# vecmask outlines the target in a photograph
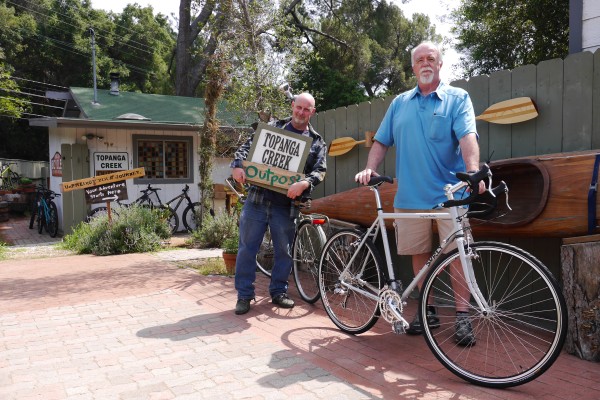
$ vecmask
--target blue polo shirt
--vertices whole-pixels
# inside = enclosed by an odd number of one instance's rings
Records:
[[[396,177],[398,181],[398,189],[394,201],[394,207],[409,209],[428,209],[446,200],[443,190],[444,185],[458,181],[454,174],[466,170],[459,145],[459,140],[468,133],[476,132],[476,123],[472,103],[468,94],[465,90],[441,83],[435,91],[426,96],[422,96],[418,86],[414,89],[401,94],[394,99],[387,111],[374,139],[388,147],[395,146],[396,158]]]

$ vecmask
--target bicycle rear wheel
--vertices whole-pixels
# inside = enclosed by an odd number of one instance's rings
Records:
[[[186,207],[182,215],[184,227],[190,232],[191,232],[199,228],[201,224],[200,216],[201,206],[201,202],[194,202]]]
[[[357,253],[357,247],[361,239],[361,234],[352,230],[341,230],[332,236],[323,247],[319,264],[319,284],[323,305],[329,317],[342,331],[353,334],[363,333],[371,328],[376,322],[380,314],[379,303],[379,293],[382,286],[381,261],[377,251],[371,242],[367,241]],[[355,260],[349,262],[356,252]]]
[[[39,234],[41,234],[43,229],[45,225],[45,216],[46,212],[43,203],[38,209],[37,229]],[[43,201],[45,200],[40,200]]]
[[[301,223],[298,228],[293,248],[293,270],[296,286],[301,297],[305,301],[312,304],[318,300],[320,296],[318,280],[318,262],[321,250],[326,240],[325,234],[320,225],[314,225],[310,219]]]
[[[57,236],[58,230],[58,219],[57,208],[54,202],[50,201],[48,204],[48,215],[47,228],[49,235],[53,238]]]
[[[268,277],[271,277],[271,273],[274,263],[274,248],[269,228],[267,228],[257,255],[256,258],[256,262],[258,270]]]
[[[476,342],[469,346],[460,346],[455,335],[456,328],[455,293],[467,286],[464,280],[453,279],[451,262],[459,265],[459,252],[455,250],[436,262],[424,282],[419,311],[422,321],[426,321],[426,298],[437,307],[440,325],[436,330],[424,324],[424,334],[428,345],[438,360],[453,373],[470,382],[483,386],[500,388],[520,385],[537,378],[549,368],[559,355],[564,342],[567,326],[566,303],[558,285],[546,267],[532,255],[519,248],[499,242],[475,242],[465,249],[473,267],[476,284],[491,309],[485,312],[470,299],[466,299],[470,307],[469,316]]]

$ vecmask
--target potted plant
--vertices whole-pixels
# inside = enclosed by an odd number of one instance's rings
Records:
[[[226,269],[228,274],[235,274],[235,267],[238,250],[239,242],[239,233],[236,229],[236,232],[231,236],[224,240],[223,245],[223,257],[225,264]]]

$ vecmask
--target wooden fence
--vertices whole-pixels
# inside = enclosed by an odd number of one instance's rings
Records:
[[[480,115],[489,106],[501,101],[524,96],[531,97],[537,105],[539,115],[536,119],[512,125],[497,125],[482,121],[477,122],[482,161],[507,159],[517,157],[596,149],[600,149],[600,49],[594,53],[582,52],[568,56],[565,60],[555,59],[541,62],[537,66],[528,65],[509,71],[499,71],[487,76],[478,76],[470,79],[451,82],[453,86],[461,87],[468,91],[473,102],[476,115]],[[376,131],[386,111],[394,96],[317,113],[311,122],[328,143],[338,137],[351,137],[357,140],[363,140],[366,131]],[[346,154],[336,157],[328,157],[328,172],[324,183],[315,189],[314,197],[318,198],[357,187],[353,179],[356,172],[364,168],[369,149],[360,144]],[[557,277],[561,275],[560,260],[561,239],[551,238],[533,238],[523,239],[501,238],[528,250],[547,264]],[[389,150],[380,173],[394,176],[395,154]],[[412,273],[407,261],[403,259],[399,261],[401,278],[406,281]]]
[[[480,136],[481,160],[497,160],[525,156],[547,154],[600,148],[600,49],[594,53],[582,52],[568,56],[565,60],[555,59],[541,62],[537,66],[527,65],[510,71],[506,70],[465,80],[453,81],[451,85],[463,88],[469,92],[477,115],[481,114],[487,107],[500,101],[524,96],[531,97],[537,105],[539,115],[536,119],[512,125],[500,125],[477,121],[477,128]],[[312,123],[328,143],[338,137],[351,137],[357,140],[364,139],[365,131],[376,131],[394,95],[386,98],[321,112],[314,116]],[[344,155],[328,158],[328,172],[326,181],[316,189],[315,197],[321,197],[356,187],[353,178],[354,174],[365,166],[368,149],[361,145]],[[393,175],[395,161],[393,152],[388,152],[381,172]]]

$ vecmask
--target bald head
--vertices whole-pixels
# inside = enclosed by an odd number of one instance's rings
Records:
[[[296,98],[294,100],[292,103],[292,126],[296,129],[301,130],[305,130],[308,126],[309,121],[312,116],[316,112],[315,105],[315,101],[313,96],[308,93],[304,92],[294,97]]]

